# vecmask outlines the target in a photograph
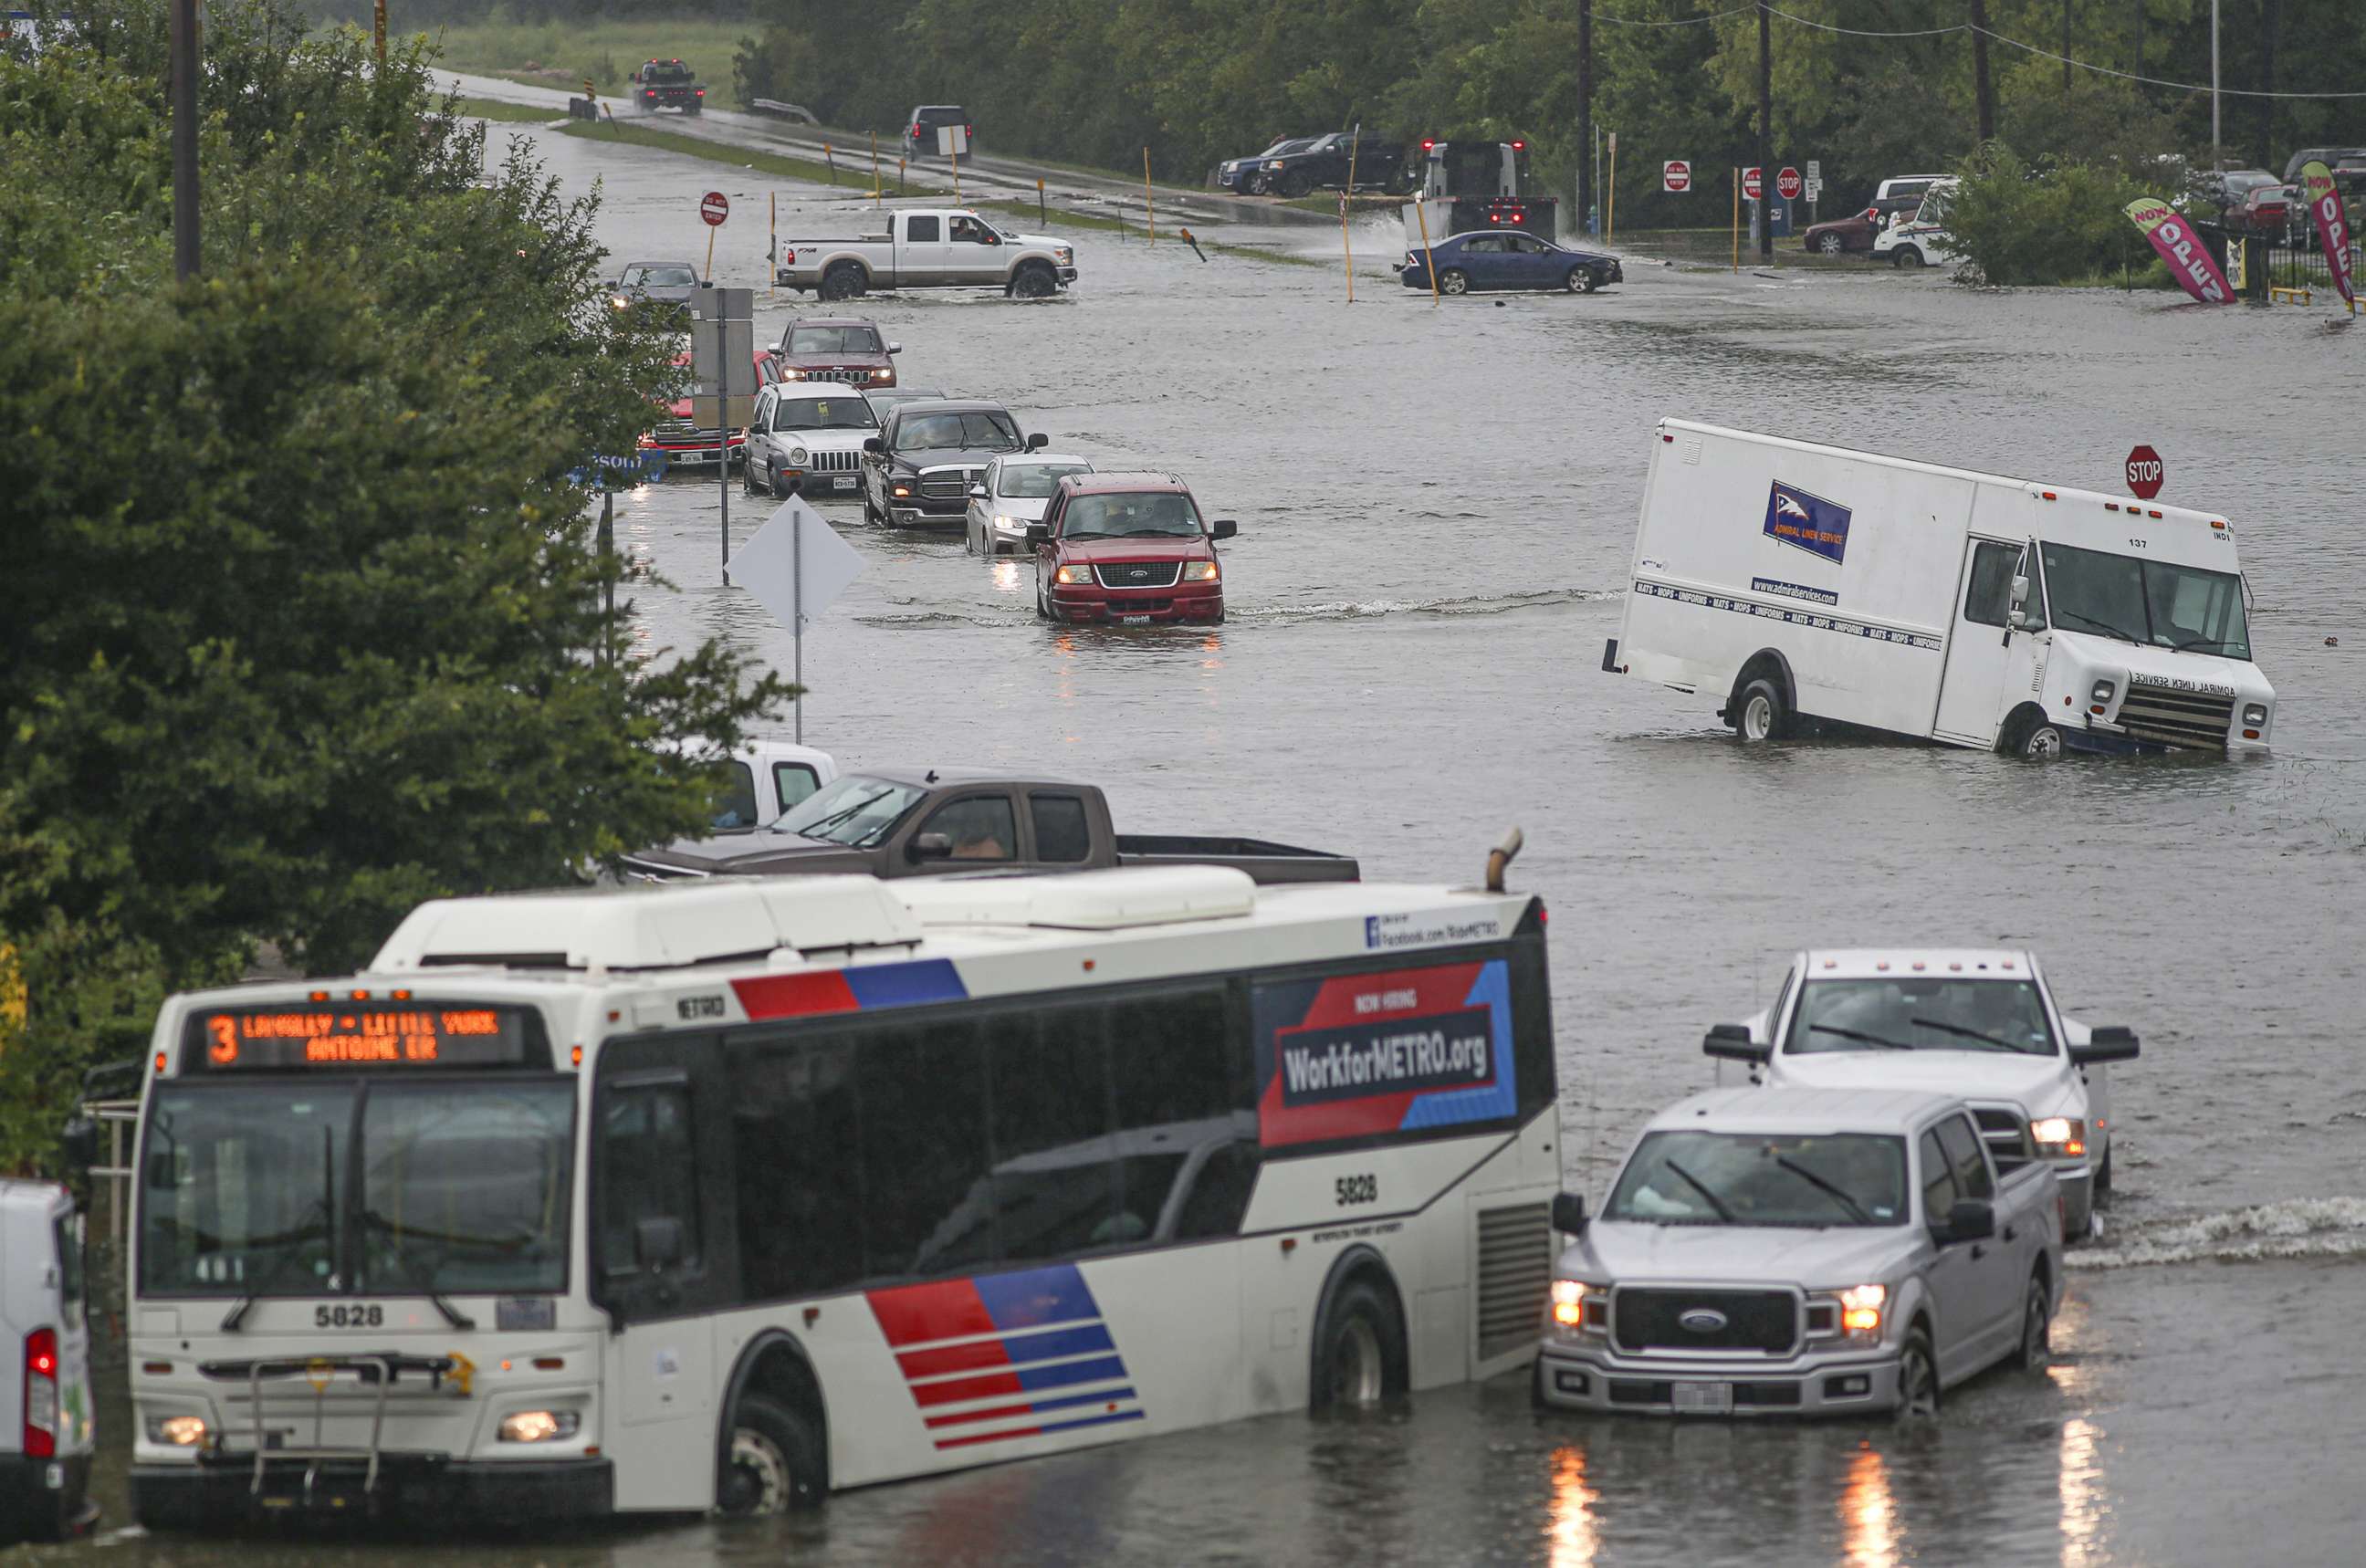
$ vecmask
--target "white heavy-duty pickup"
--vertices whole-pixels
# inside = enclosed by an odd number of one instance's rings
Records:
[[[848,300],[875,290],[929,288],[997,288],[1020,298],[1048,298],[1073,282],[1077,275],[1073,248],[1054,239],[1015,232],[968,208],[896,209],[886,214],[881,230],[841,240],[794,240],[784,243],[776,269],[776,283],[795,291],[814,290],[824,300]]]
[[[1942,1392],[2000,1360],[2042,1369],[2063,1274],[2056,1178],[2040,1160],[2000,1161],[1960,1099],[1899,1090],[1709,1089],[1654,1117],[1628,1155],[1598,1217],[1569,1192],[1553,1201],[1553,1225],[1572,1238],[1557,1264],[1533,1390],[1539,1405],[1591,1411],[1728,1416],[1936,1415]]]

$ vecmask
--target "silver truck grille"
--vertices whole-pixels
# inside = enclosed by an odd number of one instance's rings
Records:
[[[1620,1289],[1615,1291],[1612,1306],[1614,1335],[1618,1348],[1625,1352],[1756,1351],[1777,1355],[1790,1352],[1798,1342],[1800,1311],[1798,1298],[1785,1291],[1665,1288]]]
[[[2173,747],[2223,750],[2226,743],[2234,709],[2234,697],[2185,690],[2132,679],[2119,713],[2119,722],[2131,736]]]
[[[1100,564],[1095,568],[1100,585],[1109,588],[1139,589],[1173,587],[1178,579],[1181,562],[1169,561]]]
[[[1549,1206],[1543,1204],[1527,1204],[1482,1210],[1478,1214],[1477,1280],[1475,1324],[1478,1355],[1483,1360],[1533,1344],[1538,1334],[1549,1285],[1552,1260]]]
[[[1974,1105],[1974,1115],[1982,1138],[1988,1145],[2000,1172],[2016,1168],[2030,1162],[2034,1156],[2022,1130],[2022,1120],[2017,1111],[2011,1107]]]

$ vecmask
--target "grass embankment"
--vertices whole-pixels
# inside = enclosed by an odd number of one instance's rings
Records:
[[[751,23],[693,17],[672,21],[596,18],[562,23],[513,21],[497,6],[484,21],[445,24],[428,32],[442,47],[441,65],[457,72],[504,77],[538,85],[579,87],[588,76],[603,93],[620,90],[632,69],[649,59],[682,59],[699,73],[712,101],[725,102],[732,97],[733,59],[739,39],[754,30]]]
[[[457,112],[464,117],[507,122],[544,124],[563,116],[564,111],[463,96],[456,100]]]
[[[981,211],[1005,212],[1026,221],[1057,222],[1066,226],[1137,237],[1143,234],[1143,225],[1096,212],[1083,212],[1051,202],[1040,219],[1038,204],[1031,200],[1012,199],[972,203]],[[1201,251],[1290,265],[1327,266],[1328,262],[1254,244],[1239,244],[1215,241],[1203,236],[1195,236]],[[1182,245],[1180,231],[1189,225],[1170,223],[1164,228],[1162,243]]]
[[[867,155],[860,165],[841,162],[834,171],[826,161],[751,150],[625,121],[569,120],[562,133],[592,141],[620,142],[673,152],[785,178],[830,186],[851,193],[868,194],[872,187]],[[890,175],[887,190],[890,197],[931,197],[947,194],[934,187],[907,184],[898,192]]]

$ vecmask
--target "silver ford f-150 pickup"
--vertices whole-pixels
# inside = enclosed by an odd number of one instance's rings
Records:
[[[1586,1410],[1730,1416],[1867,1414],[1935,1415],[1942,1391],[2001,1359],[2042,1368],[2063,1274],[2057,1180],[2026,1135],[2011,1150],[1992,1131],[1986,1139],[1962,1100],[1912,1091],[1739,1089],[1696,1094],[1655,1117],[1628,1155],[1599,1217],[1587,1218],[1582,1200],[1565,1192],[1555,1201],[1554,1226],[1573,1237],[1555,1271],[1534,1390],[1541,1405]]]

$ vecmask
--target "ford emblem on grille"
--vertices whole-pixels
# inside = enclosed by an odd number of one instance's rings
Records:
[[[1718,1310],[1704,1307],[1689,1309],[1680,1314],[1678,1321],[1684,1329],[1696,1334],[1713,1334],[1723,1330],[1729,1326],[1729,1318]]]

